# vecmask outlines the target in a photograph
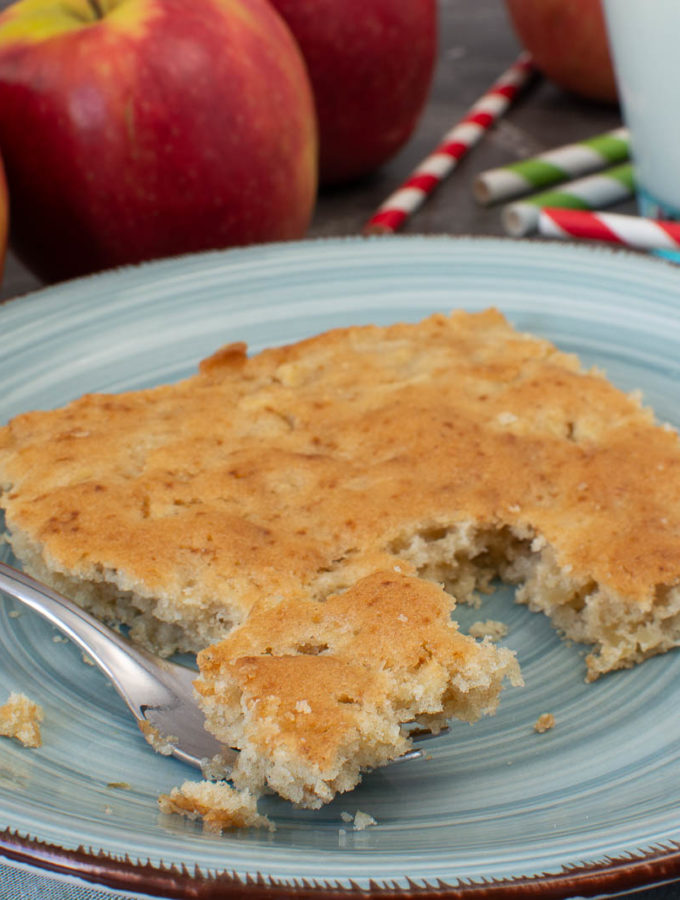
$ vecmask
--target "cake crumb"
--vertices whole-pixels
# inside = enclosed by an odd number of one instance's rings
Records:
[[[555,725],[555,719],[553,714],[549,713],[545,713],[540,715],[534,724],[534,731],[540,734],[552,729]]]
[[[358,831],[362,831],[368,827],[375,825],[378,825],[376,819],[371,815],[360,810],[358,810],[354,817],[354,830]]]
[[[359,810],[355,814],[345,811],[341,811],[340,816],[343,822],[348,824],[353,823],[353,827],[355,831],[361,831],[370,826],[378,824],[377,822],[371,815]]]
[[[119,781],[121,782],[117,782],[108,782],[106,786],[110,789],[127,790],[131,790],[131,785],[127,782]]]
[[[42,708],[23,694],[12,692],[4,705],[0,706],[0,735],[16,739],[26,747],[35,748],[42,746],[40,724],[44,717]]]
[[[169,795],[162,795],[157,799],[162,813],[184,815],[191,819],[202,819],[204,830],[217,833],[233,828],[243,828],[247,827],[264,828],[274,832],[275,826],[271,820],[257,812],[257,799],[249,790],[237,790],[225,782],[192,782],[186,781],[179,787],[173,788]]]
[[[231,749],[225,748],[224,752],[218,753],[211,758],[203,759],[201,765],[201,772],[204,780],[211,781],[217,781],[228,780],[230,774],[233,767],[233,755]]]
[[[473,637],[478,639],[487,637],[492,641],[496,641],[501,639],[507,635],[508,631],[508,626],[499,621],[492,620],[474,622],[469,629],[469,634]]]
[[[138,727],[147,741],[156,752],[162,755],[168,756],[172,754],[174,746],[177,742],[177,738],[173,736],[163,736],[158,729],[146,721],[138,722]]]

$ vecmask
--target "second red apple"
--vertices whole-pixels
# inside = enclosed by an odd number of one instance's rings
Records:
[[[436,53],[437,31],[436,0],[270,0],[286,21],[301,47],[309,72],[315,96],[320,134],[320,178],[326,184],[355,178],[373,170],[397,152],[413,131],[429,91]]]
[[[590,99],[612,102],[617,100],[617,90],[610,54],[601,0],[505,0],[516,34],[524,46],[532,55],[537,68],[562,88]]]

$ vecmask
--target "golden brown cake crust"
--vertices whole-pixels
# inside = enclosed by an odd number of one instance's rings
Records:
[[[392,567],[412,534],[432,535],[457,523],[539,537],[551,547],[559,570],[569,574],[581,599],[596,588],[626,603],[635,616],[648,614],[661,591],[680,583],[680,449],[675,432],[653,425],[651,412],[548,342],[514,331],[497,310],[474,314],[435,315],[417,324],[341,329],[247,358],[243,344],[231,344],[203,363],[198,375],[174,385],[114,396],[88,395],[60,411],[22,414],[0,431],[0,478],[8,526],[48,568],[80,580],[109,581],[134,594],[160,622],[179,622],[186,646],[202,647],[242,621],[259,598],[321,597],[377,569]],[[604,667],[629,664],[640,651],[632,649]],[[598,626],[592,625],[589,640],[597,640]]]

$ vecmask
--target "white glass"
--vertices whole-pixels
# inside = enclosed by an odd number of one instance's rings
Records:
[[[680,0],[604,0],[604,8],[624,119],[630,130],[639,208],[643,215],[653,218],[680,220]],[[680,253],[664,254],[680,262]]]

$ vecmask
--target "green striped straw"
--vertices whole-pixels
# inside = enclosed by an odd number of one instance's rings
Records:
[[[630,153],[629,131],[622,127],[601,135],[560,147],[531,158],[481,173],[475,180],[473,189],[476,198],[482,205],[488,205],[542,189],[562,181],[567,181],[627,161]]]
[[[514,237],[524,236],[537,230],[541,207],[557,207],[584,210],[594,210],[609,206],[633,196],[635,190],[633,166],[630,162],[607,169],[603,172],[572,181],[560,189],[542,192],[520,201],[508,204],[502,209],[501,218],[505,232]]]

